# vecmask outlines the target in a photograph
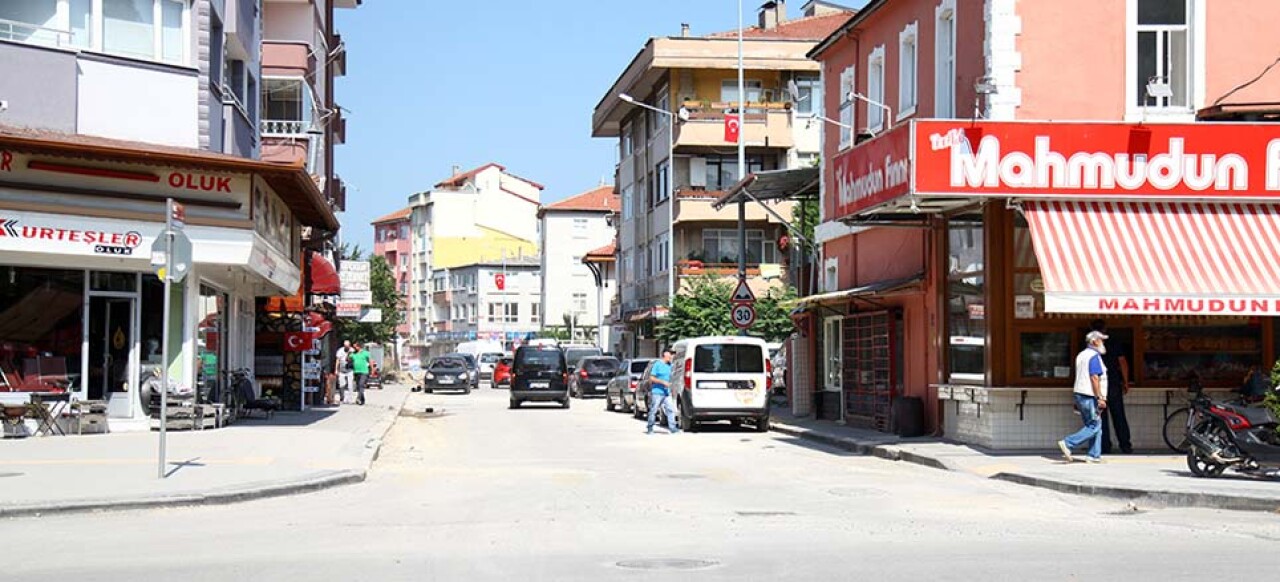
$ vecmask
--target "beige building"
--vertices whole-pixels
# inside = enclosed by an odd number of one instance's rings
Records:
[[[618,163],[615,180],[623,205],[618,220],[618,316],[626,330],[620,344],[625,355],[654,355],[658,347],[653,338],[653,325],[665,314],[673,292],[678,292],[691,278],[705,275],[736,276],[739,252],[745,252],[752,287],[758,294],[786,280],[777,243],[786,228],[760,206],[748,205],[746,249],[738,249],[736,206],[715,210],[711,204],[748,172],[783,169],[815,164],[825,123],[820,120],[822,98],[818,64],[805,54],[852,15],[826,2],[807,2],[800,18],[787,19],[785,2],[771,1],[760,7],[758,24],[744,31],[743,53],[747,107],[740,131],[746,146],[746,172],[739,173],[736,142],[726,141],[725,114],[739,102],[737,75],[737,31],[693,37],[686,25],[679,36],[650,38],[601,99],[593,113],[592,136],[618,140]],[[790,220],[792,203],[779,203],[772,210]],[[799,100],[792,101],[787,88],[793,82],[799,90]]]

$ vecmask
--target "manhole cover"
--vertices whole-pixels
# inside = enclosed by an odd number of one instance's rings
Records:
[[[718,565],[718,562],[711,560],[687,559],[639,559],[635,560],[626,560],[617,562],[616,566],[627,569],[654,570],[693,570],[709,568]]]
[[[786,511],[736,511],[735,513],[740,516],[747,517],[770,517],[793,516],[797,514],[794,512]]]
[[[687,473],[674,473],[670,474],[665,474],[660,476],[664,478],[680,480],[706,479],[706,475]]]
[[[24,473],[12,472],[0,472],[0,478],[9,477],[18,477],[24,475]]]
[[[400,409],[399,416],[404,417],[409,417],[422,419],[437,418],[444,416],[447,413],[442,409],[435,409],[430,407],[423,410]]]

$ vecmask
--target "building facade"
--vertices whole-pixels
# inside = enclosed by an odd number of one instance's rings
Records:
[[[412,248],[411,229],[412,209],[405,208],[372,221],[374,229],[374,237],[373,256],[382,256],[390,268],[396,283],[396,288],[402,297],[408,298],[412,271],[410,265]],[[407,298],[402,307],[406,314],[396,332],[399,339],[408,341],[410,326],[407,316],[408,306]]]
[[[1226,272],[1257,255],[1248,241],[1215,237],[1197,226],[1237,220],[1221,204],[1265,199],[1263,183],[1185,177],[1197,184],[1140,173],[1164,158],[1210,150],[1248,160],[1261,159],[1267,128],[1256,124],[1274,116],[1280,76],[1258,76],[1274,58],[1265,39],[1248,32],[1247,21],[1278,15],[1280,6],[1243,2],[1104,0],[1066,4],[1006,1],[902,0],[872,2],[810,53],[821,62],[827,106],[856,129],[826,134],[823,149],[822,294],[806,298],[800,322],[809,338],[815,382],[792,395],[798,412],[894,431],[897,404],[917,400],[925,429],[991,448],[1047,448],[1078,425],[1069,397],[1072,359],[1094,319],[1104,318],[1112,334],[1111,349],[1127,352],[1132,384],[1126,406],[1136,448],[1159,448],[1166,403],[1183,397],[1187,373],[1197,371],[1214,387],[1237,386],[1252,366],[1268,369],[1275,358],[1273,319],[1266,312],[1214,313],[1193,275],[1218,264]],[[1076,279],[1082,272],[1110,273],[1116,265],[1165,264],[1173,255],[1185,258],[1177,275],[1153,268],[1134,277]],[[1241,229],[1275,209],[1270,203],[1250,207],[1237,219]],[[1214,241],[1194,259],[1179,251],[1183,237]],[[1203,303],[1161,303],[1166,294]],[[993,155],[1001,166],[994,173],[984,165]],[[1107,300],[1108,294],[1145,301]],[[861,94],[884,107],[848,96]],[[1233,297],[1225,286],[1216,299]]]
[[[785,2],[768,2],[759,11],[759,25],[744,30],[745,107],[739,134],[746,143],[746,168],[739,172],[735,143],[726,137],[726,113],[738,105],[736,32],[692,37],[686,28],[679,37],[651,37],[594,109],[592,136],[617,139],[619,162],[614,180],[622,200],[617,232],[620,315],[626,330],[621,352],[627,356],[654,356],[659,348],[653,334],[655,322],[665,315],[672,298],[692,278],[706,275],[736,277],[738,255],[745,252],[750,285],[758,295],[785,282],[777,243],[786,230],[777,218],[754,204],[747,209],[747,249],[738,249],[735,207],[716,211],[711,204],[749,172],[782,169],[815,164],[820,148],[822,95],[817,63],[804,56],[814,45],[846,20],[850,12],[831,9],[827,3],[809,2],[801,18],[787,20]],[[791,219],[792,202],[771,204],[779,216]],[[793,102],[788,88],[794,83],[800,97]]]
[[[437,308],[436,271],[472,264],[506,260],[520,262],[538,255],[539,234],[537,212],[540,206],[542,185],[510,173],[501,165],[490,163],[465,172],[455,167],[450,177],[437,183],[431,190],[412,195],[408,201],[411,212],[411,245],[409,299],[409,348],[425,356],[436,333],[451,331],[453,311],[448,308]]]
[[[606,350],[613,344],[607,334],[599,335],[604,314],[599,298],[612,297],[615,290],[612,280],[603,280],[600,288],[592,270],[584,261],[586,255],[612,242],[616,233],[609,219],[620,211],[620,199],[612,185],[601,187],[543,206],[538,213],[541,224],[542,293],[541,322],[543,329],[562,328],[577,342],[593,341]]]
[[[542,278],[540,260],[536,257],[519,257],[503,261],[488,261],[443,268],[435,271],[432,278],[434,307],[444,318],[432,336],[428,355],[432,357],[453,352],[460,342],[481,340],[501,343],[510,351],[541,329],[541,308]]]

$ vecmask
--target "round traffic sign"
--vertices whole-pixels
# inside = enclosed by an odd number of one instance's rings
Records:
[[[739,328],[744,329],[751,327],[754,323],[756,318],[756,313],[754,307],[749,304],[740,304],[733,307],[731,313],[731,318],[734,325]]]

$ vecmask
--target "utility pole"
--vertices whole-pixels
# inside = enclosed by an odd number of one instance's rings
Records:
[[[746,101],[743,54],[743,9],[742,0],[738,2],[738,64],[739,130],[737,135],[738,149],[738,181],[744,180],[746,174],[745,136],[746,120]],[[746,281],[746,255],[745,216],[746,200],[744,196],[739,196],[737,225],[738,235],[738,277],[740,281]],[[746,335],[746,329],[740,329],[739,335]]]

